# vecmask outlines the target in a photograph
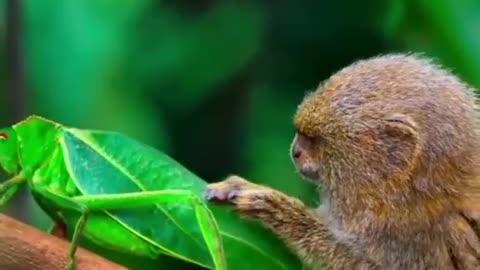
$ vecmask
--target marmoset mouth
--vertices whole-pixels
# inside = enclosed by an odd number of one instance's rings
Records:
[[[319,170],[311,167],[309,166],[303,166],[299,171],[304,177],[309,179],[312,180],[318,180],[319,178]]]

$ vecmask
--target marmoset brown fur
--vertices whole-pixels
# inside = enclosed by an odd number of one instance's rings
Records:
[[[245,217],[258,219],[275,233],[312,269],[352,270],[361,269],[423,270],[480,269],[480,139],[477,123],[477,114],[473,90],[454,75],[427,58],[416,55],[391,54],[358,61],[334,74],[304,99],[294,117],[295,137],[291,147],[291,156],[297,170],[305,177],[322,185],[325,191],[322,205],[317,209],[309,209],[299,200],[265,186],[252,183],[238,176],[232,176],[221,182],[210,184],[206,191],[206,199],[231,203]]]

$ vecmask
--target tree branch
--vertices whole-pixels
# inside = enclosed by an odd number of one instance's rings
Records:
[[[63,270],[67,261],[68,242],[56,237],[43,232],[0,213],[0,269],[19,270],[42,270],[46,269],[53,270]],[[82,248],[78,248],[76,255],[76,270],[125,270],[127,269]]]

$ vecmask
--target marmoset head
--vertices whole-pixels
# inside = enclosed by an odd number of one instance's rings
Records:
[[[390,55],[357,62],[341,70],[320,85],[314,92],[307,94],[294,116],[295,137],[291,146],[291,156],[297,170],[305,177],[312,180],[319,180],[328,186],[356,184],[360,183],[383,184],[391,178],[404,179],[403,184],[411,186],[427,183],[413,182],[421,177],[428,179],[442,178],[445,166],[464,166],[473,160],[471,149],[476,149],[473,144],[477,137],[474,127],[475,116],[470,95],[457,89],[466,89],[456,78],[426,60],[414,56]]]

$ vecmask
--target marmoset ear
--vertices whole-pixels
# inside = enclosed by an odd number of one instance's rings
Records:
[[[381,121],[379,129],[380,131],[380,138],[388,149],[386,149],[387,157],[391,164],[395,166],[401,166],[411,164],[415,164],[420,152],[420,141],[417,123],[410,116],[402,114],[397,113],[387,116]]]
[[[383,125],[383,129],[382,129],[385,133],[385,135],[396,137],[401,137],[407,139],[416,140],[418,136],[417,125],[415,121],[410,117],[406,115],[397,113],[388,116],[384,118]]]

